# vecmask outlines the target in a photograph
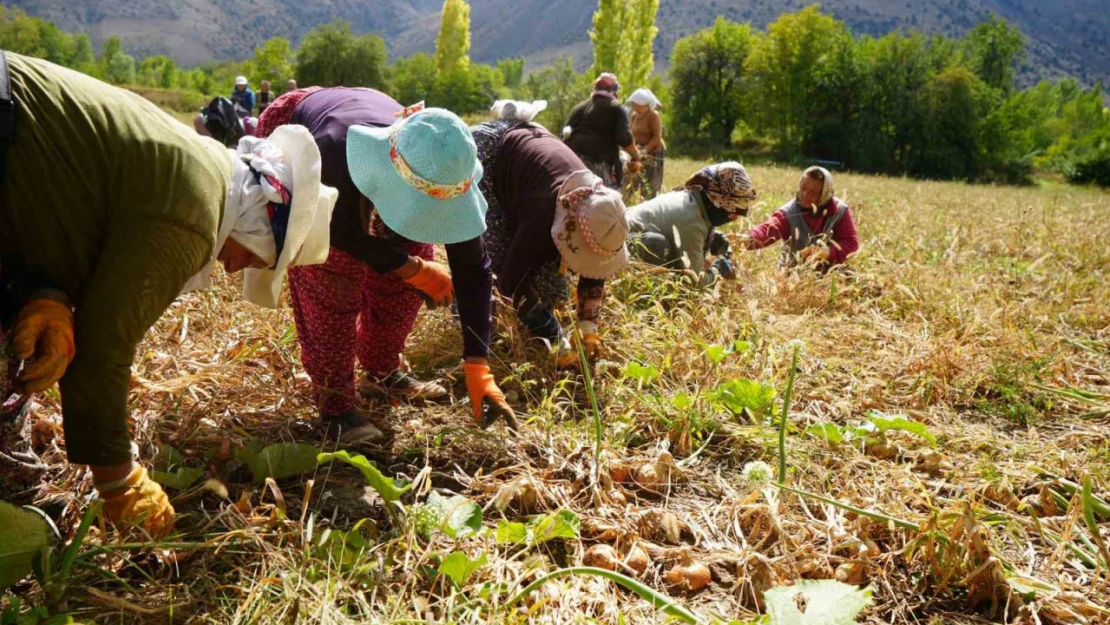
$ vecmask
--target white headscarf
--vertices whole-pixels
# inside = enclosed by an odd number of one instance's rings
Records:
[[[247,136],[240,140],[236,150],[227,150],[232,171],[227,198],[212,257],[206,267],[185,285],[185,292],[207,287],[216,258],[230,236],[265,262],[268,269],[248,268],[244,270],[244,298],[259,305],[273,308],[277,307],[283,275],[289,266],[319,264],[325,262],[328,256],[330,219],[338,194],[336,190],[320,183],[321,158],[315,141],[307,129],[300,126],[289,125],[276,128],[268,140]],[[292,196],[290,213],[283,249],[278,254],[269,218],[268,203],[283,203],[281,193],[267,182],[266,176],[275,176]],[[256,179],[250,168],[264,175]]]
[[[651,90],[644,88],[639,88],[631,94],[628,100],[629,103],[647,106],[654,110],[660,108],[661,104]]]
[[[515,120],[531,122],[543,111],[547,108],[547,100],[536,100],[531,102],[527,102],[512,100],[496,100],[490,110],[493,119]]]
[[[833,176],[830,171],[822,167],[817,166],[813,166],[806,169],[803,173],[799,183],[799,189],[802,182],[807,178],[812,178],[815,173],[824,180],[821,194],[818,203],[816,207],[805,207],[808,208],[823,208],[833,198],[835,193],[833,181]],[[796,196],[800,198],[800,189]]]

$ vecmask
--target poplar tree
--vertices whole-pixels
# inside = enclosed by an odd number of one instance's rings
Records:
[[[593,15],[593,27],[589,33],[593,48],[593,65],[591,69],[591,74],[596,75],[603,72],[614,72],[619,74],[621,57],[622,37],[625,24],[626,3],[622,0],[599,0],[598,10]]]
[[[638,88],[646,85],[654,70],[653,44],[658,31],[655,22],[660,0],[630,0],[626,5],[624,19],[624,36],[618,78],[630,89]]]
[[[458,71],[466,71],[469,67],[470,29],[470,6],[463,0],[445,0],[441,16],[441,25],[435,46],[435,57],[437,76],[441,78],[446,78]]]

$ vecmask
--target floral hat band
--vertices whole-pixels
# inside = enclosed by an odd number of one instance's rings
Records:
[[[443,184],[432,181],[422,177],[416,173],[400,153],[397,144],[397,138],[399,133],[404,126],[404,120],[424,109],[424,103],[420,102],[402,110],[398,114],[402,121],[395,124],[389,136],[389,158],[396,172],[410,185],[419,191],[435,199],[444,200],[456,198],[465,194],[473,187],[474,176],[470,175],[464,180],[457,183]]]
[[[610,258],[620,252],[624,245],[613,250],[605,249],[597,240],[592,228],[591,221],[586,213],[588,204],[586,200],[604,186],[600,180],[591,185],[582,187],[568,193],[561,198],[563,208],[567,210],[569,215],[574,215],[574,219],[581,228],[582,238],[593,253],[605,259]],[[567,224],[568,231],[573,230],[573,224]]]

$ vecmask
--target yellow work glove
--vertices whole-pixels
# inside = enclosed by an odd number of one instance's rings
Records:
[[[506,401],[504,393],[498,387],[488,365],[475,363],[464,363],[463,367],[466,378],[466,383],[475,421],[483,428],[487,427],[500,418],[504,418],[511,428],[516,429],[515,414]],[[485,409],[486,403],[490,405]]]
[[[417,289],[427,296],[429,307],[438,307],[449,306],[453,299],[453,286],[450,274],[444,266],[438,263],[424,260],[418,257],[414,257],[419,265],[417,272],[408,278],[404,278],[405,282]]]
[[[149,478],[146,469],[137,465],[131,474],[120,484],[98,485],[97,489],[104,504],[103,511],[114,524],[139,526],[156,539],[163,538],[171,532],[175,521],[175,511],[161,486]]]
[[[44,298],[30,300],[21,310],[14,325],[12,336],[12,350],[15,357],[28,361],[18,379],[20,390],[27,393],[43,391],[54,385],[64,374],[66,369],[75,356],[74,331],[74,321],[72,312],[68,306],[53,299]]]

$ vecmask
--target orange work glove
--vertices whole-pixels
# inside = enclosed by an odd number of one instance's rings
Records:
[[[163,538],[172,531],[175,519],[175,511],[161,486],[149,478],[146,469],[137,465],[130,475],[119,486],[109,485],[108,495],[101,491],[101,498],[104,502],[103,511],[113,523],[124,525],[130,524],[141,527],[155,539]]]
[[[483,428],[487,427],[499,418],[504,418],[512,429],[516,429],[515,414],[506,401],[504,393],[498,387],[488,365],[473,363],[464,363],[463,367],[465,372],[467,388],[475,421]],[[488,414],[485,413],[484,406],[488,402]]]
[[[22,309],[13,328],[12,351],[16,358],[30,361],[19,376],[18,382],[22,391],[27,393],[43,391],[54,385],[64,374],[66,369],[75,356],[74,331],[74,320],[72,312],[67,306],[55,300],[45,298],[30,300]]]
[[[602,348],[602,342],[598,332],[597,322],[583,321],[578,321],[578,332],[572,334],[570,342],[558,350],[556,361],[558,369],[568,369],[580,365],[577,347],[580,332],[581,335],[581,343],[588,361],[596,360],[600,356]]]
[[[449,306],[453,299],[453,286],[451,278],[446,268],[441,264],[424,260],[418,257],[414,257],[419,265],[417,272],[408,278],[404,278],[405,282],[422,292],[430,299],[429,307]]]

